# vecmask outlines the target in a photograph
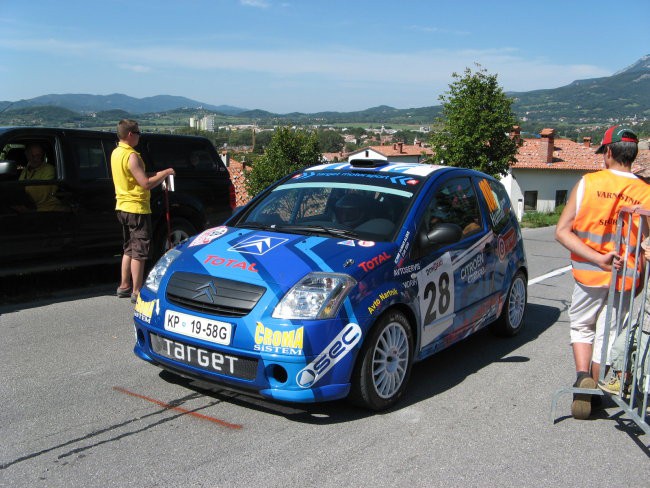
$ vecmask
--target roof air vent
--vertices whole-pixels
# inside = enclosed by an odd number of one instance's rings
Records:
[[[375,168],[384,166],[390,163],[386,160],[380,159],[353,159],[349,161],[350,165],[354,167],[365,168]]]

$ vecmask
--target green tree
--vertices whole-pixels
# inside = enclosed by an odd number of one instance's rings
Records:
[[[431,135],[431,143],[436,156],[436,161],[452,166],[476,169],[493,176],[503,175],[507,174],[510,164],[516,161],[517,145],[508,135],[517,121],[511,109],[513,100],[507,97],[497,82],[497,76],[489,74],[477,64],[477,71],[473,72],[467,67],[463,76],[453,72],[455,80],[450,86],[450,90],[438,98],[442,103],[442,115],[439,120],[442,124],[442,130]]]
[[[287,127],[283,127],[276,130],[265,152],[254,164],[246,179],[246,190],[250,196],[254,196],[272,183],[285,176],[304,167],[320,164],[321,152],[316,134],[302,131],[294,131]]]
[[[323,152],[340,152],[343,148],[345,142],[343,136],[338,132],[331,130],[318,130],[318,136],[319,144]]]
[[[412,145],[417,137],[418,139],[418,133],[414,131],[406,130],[398,130],[393,136],[393,141],[399,141],[404,142],[404,144]]]
[[[257,132],[255,138],[254,153],[259,154],[263,154],[266,148],[270,143],[273,136],[273,131],[261,131]]]

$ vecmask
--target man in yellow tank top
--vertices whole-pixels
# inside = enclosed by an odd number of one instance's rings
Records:
[[[615,251],[616,224],[620,208],[638,206],[650,210],[650,186],[631,173],[631,166],[638,153],[638,138],[628,127],[613,126],[606,131],[601,145],[595,153],[603,154],[605,170],[586,174],[573,189],[556,227],[556,239],[570,251],[573,274],[576,281],[569,310],[570,334],[577,376],[574,386],[580,388],[595,389],[599,375],[609,289],[613,268],[622,269],[622,259]],[[575,393],[571,409],[574,418],[587,419],[591,412],[592,395]],[[626,277],[617,279],[616,291],[629,290],[636,285],[631,279]],[[638,219],[631,232],[631,246],[639,237],[639,224]],[[633,271],[636,264],[632,255],[626,269]],[[616,314],[619,300],[615,298],[612,316]],[[615,330],[611,330],[608,346],[611,347]],[[606,359],[609,365],[609,350]]]
[[[140,133],[138,123],[130,119],[123,119],[117,124],[118,145],[111,154],[111,167],[116,196],[116,210],[118,220],[122,226],[124,242],[121,269],[121,280],[116,292],[118,297],[131,297],[131,302],[135,303],[144,279],[144,267],[150,251],[152,231],[150,200],[150,190],[163,182],[167,176],[176,174],[171,167],[151,175],[146,174],[144,162],[134,147],[139,143]]]

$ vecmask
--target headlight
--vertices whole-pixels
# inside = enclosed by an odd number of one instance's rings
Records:
[[[273,313],[273,318],[292,319],[324,319],[333,317],[337,314],[339,307],[357,281],[345,274],[314,272],[306,276],[291,288],[276,307]]]
[[[145,284],[146,287],[155,292],[158,292],[159,285],[168,268],[181,253],[179,250],[172,249],[162,256],[154,266],[148,275]]]

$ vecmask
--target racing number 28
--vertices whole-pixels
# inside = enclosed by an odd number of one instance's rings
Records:
[[[451,302],[451,293],[449,289],[450,280],[448,272],[443,272],[438,275],[438,282],[430,281],[426,286],[424,294],[424,297],[428,304],[425,320],[425,324],[430,324],[431,322],[435,321],[439,314],[443,317],[448,309]]]

